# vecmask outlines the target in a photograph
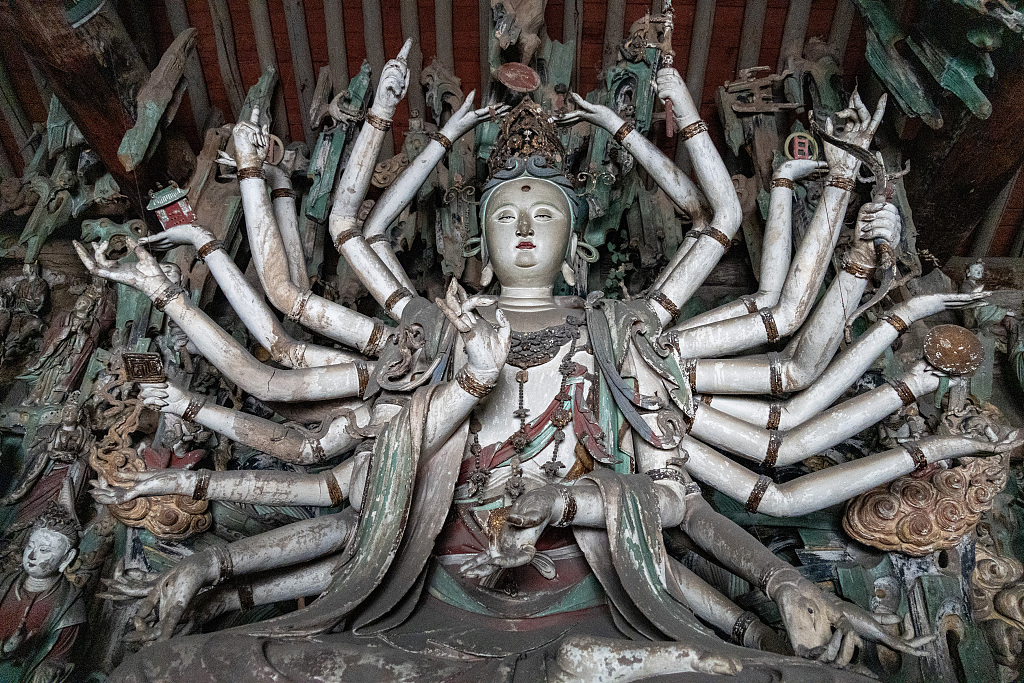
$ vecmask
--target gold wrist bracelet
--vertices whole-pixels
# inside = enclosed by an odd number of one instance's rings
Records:
[[[613,138],[615,142],[621,145],[626,136],[635,129],[635,125],[629,121],[625,121],[619,128],[614,135]]]
[[[378,130],[386,133],[391,127],[391,121],[376,115],[371,112],[366,112],[365,121]]]
[[[361,236],[361,231],[353,228],[342,231],[335,240],[334,244],[338,252],[341,252],[343,245],[351,239]]]
[[[266,176],[262,166],[258,167],[252,167],[238,168],[236,171],[236,175],[239,181],[246,179],[259,178],[257,179],[265,180]]]
[[[794,181],[788,178],[782,177],[774,177],[771,184],[773,188],[785,188],[790,190],[794,190],[795,185]]]
[[[856,186],[855,180],[851,178],[835,177],[830,177],[825,185],[844,190],[848,192],[853,192]]]
[[[197,260],[202,263],[205,263],[206,258],[213,252],[224,248],[224,244],[221,240],[213,239],[200,247],[197,251]]]
[[[467,393],[477,398],[482,398],[488,395],[493,388],[494,384],[489,384],[481,381],[472,375],[464,366],[456,375],[455,378],[459,386]]]
[[[197,471],[197,479],[191,496],[193,500],[201,501],[206,499],[211,476],[211,471],[206,469],[201,469]]]
[[[447,153],[452,151],[453,141],[439,131],[431,131],[427,133],[427,137],[437,142],[443,146],[446,152]]]
[[[167,285],[156,294],[152,299],[153,306],[159,311],[163,312],[169,303],[180,294],[185,294],[185,290],[179,285],[172,283]]]
[[[706,124],[703,120],[699,120],[685,127],[679,132],[684,142],[702,133],[706,133],[708,129]]]

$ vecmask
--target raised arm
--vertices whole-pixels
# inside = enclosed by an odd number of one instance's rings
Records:
[[[438,133],[428,133],[431,141],[383,193],[364,223],[362,237],[385,265],[410,290],[416,289],[399,263],[387,238],[386,230],[415,197],[434,168],[451,150],[454,143],[465,134],[484,121],[503,114],[510,108],[506,105],[472,110],[475,91],[471,91],[462,105],[448,120]]]
[[[76,250],[90,273],[139,289],[153,300],[155,308],[162,311],[184,331],[201,354],[242,390],[264,401],[292,401],[322,400],[362,395],[370,374],[373,364],[357,362],[320,367],[285,370],[272,368],[261,363],[230,335],[191,302],[183,289],[168,278],[157,261],[143,248],[133,241],[128,241],[139,261],[135,263],[118,263],[105,258],[106,243],[94,245],[95,258],[89,256],[84,247],[76,242]]]
[[[759,289],[754,295],[745,296],[682,322],[674,328],[682,330],[736,317],[777,304],[787,276],[792,258],[792,207],[795,182],[805,178],[813,173],[827,168],[826,163],[809,160],[791,160],[784,163],[775,173],[770,194],[769,213],[765,228],[760,272]]]
[[[256,292],[231,258],[210,232],[196,225],[184,224],[138,240],[140,244],[163,248],[185,244],[193,246],[204,261],[234,310],[251,334],[269,353],[273,360],[288,367],[315,367],[355,361],[361,359],[357,354],[319,345],[299,342],[289,335],[278,319],[266,304],[263,295]]]
[[[357,349],[369,356],[376,356],[384,343],[384,324],[315,294],[307,287],[299,287],[293,280],[286,248],[273,211],[263,168],[269,142],[269,130],[258,126],[258,111],[253,110],[253,121],[236,123],[232,132],[242,200],[253,263],[267,296],[274,307],[306,328]]]
[[[660,69],[657,76],[658,95],[662,101],[671,100],[674,116],[693,166],[699,184],[713,213],[710,223],[702,231],[701,236],[666,278],[649,296],[663,324],[668,325],[673,321],[679,310],[700,286],[728,248],[742,221],[742,211],[730,175],[713,143],[685,84],[676,69]]]
[[[560,124],[572,124],[584,120],[605,129],[636,158],[674,202],[693,216],[696,225],[703,225],[702,235],[708,238],[685,242],[679,250],[685,254],[673,260],[672,273],[659,279],[650,297],[663,325],[671,323],[680,308],[692,295],[725,253],[742,220],[741,208],[730,176],[707,132],[679,74],[673,69],[662,69],[658,75],[659,96],[664,100],[671,99],[679,126],[694,165],[699,187],[709,208],[704,209],[701,194],[685,174],[655,146],[607,107],[591,103],[574,94],[575,111],[555,117]],[[711,215],[708,221],[704,215],[708,210]]]
[[[310,288],[310,281],[306,264],[306,256],[303,250],[302,241],[298,231],[298,216],[294,192],[290,176],[285,169],[265,163],[264,169],[271,192],[274,213],[286,254],[291,281],[302,290]]]
[[[188,413],[188,419],[232,440],[241,443],[286,462],[303,465],[315,465],[352,449],[362,440],[362,436],[352,433],[350,428],[357,427],[360,416],[365,426],[370,420],[370,410],[361,399],[352,399],[339,406],[331,408],[318,429],[312,430],[293,422],[279,423],[250,414],[206,402],[205,397],[182,389],[169,383],[143,385],[140,396],[150,408],[183,417]]]

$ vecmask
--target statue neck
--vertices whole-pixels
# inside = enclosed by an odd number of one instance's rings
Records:
[[[34,593],[43,593],[49,590],[56,584],[60,577],[56,576],[39,578],[35,577],[27,576],[23,582],[23,586],[26,591]]]
[[[499,307],[505,310],[522,311],[549,310],[556,307],[553,295],[553,285],[544,287],[502,287],[499,298]]]

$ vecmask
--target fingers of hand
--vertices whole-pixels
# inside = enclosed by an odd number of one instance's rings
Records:
[[[474,101],[475,95],[475,89],[470,91],[463,103],[458,112],[459,115],[463,115],[471,109]]]
[[[876,132],[884,116],[888,97],[887,93],[883,93],[876,104],[876,109],[871,119],[868,129],[872,135]]]
[[[460,333],[467,333],[471,330],[471,326],[465,323],[458,312],[451,309],[444,300],[436,297],[435,303]]]
[[[250,117],[250,123],[257,125],[259,124],[260,111],[259,107],[253,107]]]
[[[407,59],[412,47],[412,37],[406,40],[397,57],[397,59],[405,61]]]

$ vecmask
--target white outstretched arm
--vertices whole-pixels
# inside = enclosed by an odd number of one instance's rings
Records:
[[[790,392],[803,387],[793,381],[803,378],[793,376],[793,361],[803,354],[804,344],[811,344],[808,353],[816,354],[810,331],[800,338],[792,358],[779,360],[773,357],[760,356],[722,361],[735,364],[729,374],[729,389],[722,390],[724,385],[707,368],[717,361],[698,361],[695,370],[697,391],[708,393],[709,387],[721,392],[714,395],[712,402],[717,410],[733,415],[753,424],[766,424],[773,421],[772,412],[778,411],[778,429],[790,429],[802,423],[834,402],[853,384],[911,323],[944,310],[976,306],[987,294],[974,294],[935,294],[916,297],[893,308],[853,344],[839,355],[820,376],[799,393],[784,401],[774,403],[757,399],[723,395],[727,393],[769,393],[773,371],[781,380],[782,392]]]
[[[279,423],[240,411],[201,401],[205,398],[168,383],[142,385],[140,396],[148,407],[183,417],[190,405],[201,405],[198,411],[189,416],[191,420],[215,432],[286,462],[303,465],[314,465],[350,450],[362,440],[361,436],[353,436],[348,428],[358,426],[357,420],[361,417],[364,424],[370,420],[369,407],[360,399],[352,399],[333,409],[316,432],[294,423]]]
[[[182,288],[169,280],[153,256],[131,239],[129,243],[138,259],[138,263],[120,263],[108,260],[104,254],[108,243],[94,245],[94,257],[89,256],[84,247],[76,241],[75,248],[90,273],[137,288],[154,300],[154,305],[165,313],[184,331],[201,354],[240,389],[264,401],[303,401],[350,397],[362,394],[373,364],[358,362],[319,367],[284,370],[270,367],[261,363],[230,335],[193,304]]]
[[[306,264],[306,259],[298,229],[298,215],[294,192],[288,172],[276,166],[264,163],[264,169],[271,192],[274,213],[284,247],[292,282],[301,289],[308,289],[311,285]]]
[[[268,351],[273,360],[287,367],[317,367],[361,360],[358,354],[315,344],[299,343],[286,330],[265,302],[262,294],[257,292],[210,232],[193,224],[183,224],[141,239],[140,244],[163,248],[184,244],[192,245],[199,254],[203,254],[204,261],[234,310],[256,341]]]
[[[747,506],[748,511],[780,517],[791,517],[812,513],[845,501],[878,486],[914,471],[918,464],[910,450],[901,447],[837,465],[802,476],[782,484],[776,484],[769,477],[760,476],[696,439],[686,436],[682,445],[690,455],[685,468],[692,476]],[[914,442],[927,463],[982,453],[990,453],[1012,448],[1020,441],[1016,432],[993,442],[957,436],[933,436]]]

